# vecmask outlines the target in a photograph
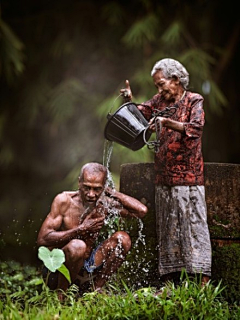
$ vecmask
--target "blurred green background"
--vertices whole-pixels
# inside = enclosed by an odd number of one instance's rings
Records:
[[[28,0],[1,0],[0,32],[0,80],[1,84],[0,107],[0,166],[1,182],[0,213],[0,260],[12,258],[27,263],[36,263],[36,237],[41,224],[49,211],[52,200],[59,191],[77,189],[77,178],[82,165],[90,161],[103,162],[104,144],[104,129],[108,112],[116,110],[122,103],[119,93],[127,78],[130,82],[134,96],[133,102],[141,102],[151,98],[155,91],[150,72],[154,63],[163,57],[172,57],[182,62],[190,73],[190,89],[203,95],[205,99],[206,122],[203,140],[203,154],[206,162],[217,162],[240,163],[239,88],[239,38],[240,28],[238,11],[232,1],[210,0],[186,1],[171,0],[167,1],[141,0],[126,1]],[[120,168],[121,164],[132,162],[153,162],[153,153],[145,147],[136,153],[114,143],[110,166],[116,188],[118,188]]]

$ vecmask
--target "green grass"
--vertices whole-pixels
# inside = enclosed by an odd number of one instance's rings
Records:
[[[187,278],[182,282],[180,286],[175,287],[173,283],[169,283],[163,291],[162,296],[155,296],[156,288],[149,287],[136,290],[132,290],[120,279],[114,278],[104,289],[104,293],[100,294],[95,292],[86,293],[79,297],[78,288],[75,286],[71,286],[67,293],[64,303],[60,303],[55,292],[48,289],[43,282],[41,276],[35,267],[23,266],[16,262],[11,261],[9,262],[0,263],[0,319],[35,319],[39,320],[76,319],[86,320],[97,319],[101,320],[106,319],[140,319],[144,320],[149,319],[187,319],[191,320],[200,319],[206,320],[211,319],[227,319],[240,320],[240,308],[236,302],[231,305],[223,298],[222,294],[225,290],[220,283],[215,287],[211,282],[202,289],[199,280],[192,281]]]

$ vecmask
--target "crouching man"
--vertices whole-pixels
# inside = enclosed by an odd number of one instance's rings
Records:
[[[136,199],[110,188],[106,186],[108,172],[107,168],[100,164],[94,163],[88,163],[82,167],[79,179],[79,191],[66,191],[57,195],[53,201],[50,212],[43,223],[39,232],[37,242],[38,246],[44,246],[50,249],[59,248],[63,250],[65,254],[65,264],[70,273],[72,283],[74,283],[83,270],[91,274],[95,290],[100,291],[103,286],[106,282],[117,270],[122,264],[131,247],[131,240],[129,235],[124,231],[118,231],[114,233],[108,238],[96,246],[97,240],[100,232],[104,225],[104,221],[112,210],[117,210],[118,214],[123,217],[130,217],[143,218],[147,212],[147,207]],[[58,298],[63,301],[64,292],[70,286],[67,280],[59,271],[52,273],[49,279],[48,286],[53,290],[58,289]]]

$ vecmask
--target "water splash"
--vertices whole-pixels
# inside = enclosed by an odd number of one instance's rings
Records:
[[[108,141],[110,140],[105,139],[104,145],[103,158],[103,165],[109,169],[109,166],[111,158],[113,147],[113,141]]]
[[[115,189],[114,181],[113,180],[112,175],[109,169],[110,165],[111,158],[113,149],[113,141],[110,141],[105,139],[104,145],[103,158],[103,165],[108,169],[107,184],[107,185],[113,189]]]
[[[103,158],[103,164],[108,170],[107,185],[112,188],[115,189],[113,178],[109,168],[110,166],[111,158],[113,150],[113,141],[108,141],[110,140],[105,139],[104,145]],[[118,210],[114,209],[116,210],[112,210],[111,214],[110,214],[108,219],[104,222],[106,226],[107,224],[109,229],[114,229],[114,224],[116,229],[116,219],[118,222],[119,218],[119,215]],[[145,236],[142,231],[143,231],[143,223],[141,219],[138,219],[138,227],[139,225],[138,233],[138,237],[135,243],[134,248],[138,247],[140,241],[144,246],[146,245],[145,240]],[[109,233],[112,233],[116,230],[112,230],[114,231]]]
[[[136,285],[137,287],[144,286],[148,285],[149,270],[151,270],[151,261],[146,261],[145,257],[141,262],[142,257],[139,251],[146,250],[145,234],[143,233],[143,229],[144,225],[141,219],[137,219],[138,229],[138,235],[132,248],[134,255],[136,259],[134,263],[126,260],[123,264],[123,270],[125,269],[132,274],[135,274],[138,279],[136,270],[141,269],[146,276],[142,279],[139,278]],[[108,207],[109,215],[105,218],[103,230],[100,234],[100,239],[104,234],[110,237],[114,232],[122,230],[129,232],[131,235],[131,230],[133,230],[133,226],[129,225],[127,227],[128,230],[125,230],[126,225],[124,219],[122,220],[119,214],[119,210],[115,208],[109,208],[108,204],[104,204]],[[107,185],[113,189],[115,189],[114,182],[110,170],[110,166],[113,149],[113,142],[106,139],[104,143],[103,160],[103,164],[108,170]],[[131,281],[130,277],[128,280]]]
[[[137,247],[140,240],[140,243],[141,241],[144,246],[146,245],[145,239],[145,236],[142,231],[143,231],[144,224],[143,223],[141,219],[139,217],[138,219],[138,223],[139,227],[138,232],[138,237],[135,243],[134,247]]]

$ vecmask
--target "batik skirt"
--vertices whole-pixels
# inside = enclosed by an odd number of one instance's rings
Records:
[[[211,247],[209,231],[207,221],[207,211],[205,199],[205,190],[204,186],[176,186],[172,187],[164,186],[156,186],[155,192],[157,233],[159,248],[159,271],[160,275],[176,272],[181,272],[184,268],[189,274],[201,273],[204,275],[211,276]]]

